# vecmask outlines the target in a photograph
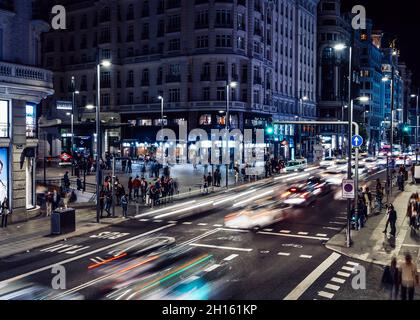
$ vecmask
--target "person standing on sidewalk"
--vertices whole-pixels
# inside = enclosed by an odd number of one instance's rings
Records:
[[[129,199],[131,202],[133,199],[133,179],[134,178],[130,177],[128,183]]]
[[[46,208],[47,214],[46,212],[47,217],[51,216],[53,209],[53,194],[52,196],[51,192],[47,192],[46,197]]]
[[[367,207],[367,216],[369,217],[372,213],[372,195],[370,191],[369,187],[366,187],[363,195],[365,200],[365,203]]]
[[[5,197],[3,202],[1,205],[1,228],[7,228],[9,212],[9,206],[8,199],[9,198]]]
[[[413,300],[414,297],[415,287],[419,285],[419,278],[417,270],[417,266],[416,263],[412,262],[412,257],[408,252],[405,256],[405,262],[401,264],[400,268],[401,280],[401,300]]]
[[[383,205],[382,203],[383,197],[383,189],[382,185],[379,178],[378,180],[377,178],[376,191],[376,198],[377,206],[379,210],[379,213],[381,213]]]
[[[130,157],[128,160],[127,171],[128,171],[127,173],[131,174],[132,172],[132,160]]]
[[[391,203],[388,208],[388,217],[385,228],[386,229],[382,232],[386,234],[387,232],[388,225],[390,225],[391,229],[390,234],[393,238],[395,238],[396,232],[397,213],[395,210],[393,205]]]
[[[382,283],[381,287],[384,288],[389,291],[390,296],[390,300],[397,300],[400,285],[399,280],[400,277],[399,272],[397,265],[397,260],[394,256],[391,261],[391,265],[385,267],[384,272],[382,278]]]
[[[121,197],[121,205],[123,213],[123,217],[126,219],[127,218],[128,206],[128,196],[129,195],[125,194]]]
[[[398,186],[400,191],[404,191],[404,185],[405,179],[404,174],[401,170],[398,174],[397,179]]]
[[[139,181],[139,176],[135,176],[137,177],[133,180],[134,197],[134,199],[137,199],[139,196],[139,192],[141,184],[140,179]]]

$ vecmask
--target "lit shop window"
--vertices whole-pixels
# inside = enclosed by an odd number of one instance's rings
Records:
[[[200,116],[199,123],[201,125],[211,125],[212,121],[211,120],[211,115],[209,114],[204,114]]]
[[[9,102],[4,100],[0,100],[0,136],[1,138],[5,138],[9,136],[9,129],[8,131],[9,125]]]

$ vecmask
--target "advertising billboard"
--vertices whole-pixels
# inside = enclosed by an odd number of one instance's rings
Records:
[[[5,197],[8,197],[9,183],[9,163],[8,152],[8,148],[0,148],[0,200],[1,204],[4,201]]]

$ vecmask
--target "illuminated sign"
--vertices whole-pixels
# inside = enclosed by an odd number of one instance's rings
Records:
[[[70,110],[70,112],[73,108],[72,102],[70,101],[56,101],[56,104],[57,110],[68,110],[66,111]]]

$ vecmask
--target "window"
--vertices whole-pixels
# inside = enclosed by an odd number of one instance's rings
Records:
[[[101,94],[101,105],[104,106],[109,106],[110,104],[110,94],[106,93],[105,94]]]
[[[227,76],[226,72],[226,68],[225,63],[221,62],[217,64],[216,72],[216,76],[218,80],[226,80]]]
[[[217,35],[216,38],[216,47],[231,48],[232,46],[231,40],[231,36],[229,35]]]
[[[180,15],[172,15],[168,17],[167,28],[166,32],[176,32],[180,31],[181,28]]]
[[[29,138],[36,138],[37,127],[36,126],[36,105],[32,104],[27,104],[26,107],[26,137]]]
[[[206,35],[202,35],[204,36],[198,36],[196,39],[196,48],[208,48],[208,36]]]
[[[134,85],[134,71],[132,70],[131,69],[128,73],[126,85],[126,87],[133,87]]]
[[[224,101],[226,100],[225,87],[218,87],[217,90],[217,101]]]
[[[180,89],[178,88],[176,89],[169,89],[169,102],[180,102]]]
[[[134,27],[135,26],[131,25],[129,26],[128,27],[127,32],[127,36],[126,41],[129,42],[134,41]]]
[[[238,13],[237,16],[237,26],[238,30],[246,31],[245,16],[243,13]]]
[[[111,86],[111,73],[108,71],[104,71],[106,72],[101,72],[101,87],[104,88],[110,88]]]
[[[142,77],[142,86],[146,86],[149,85],[149,71],[150,70],[147,69],[143,70]]]
[[[245,41],[244,37],[240,36],[238,36],[237,41],[237,48],[243,50],[245,50]]]
[[[208,10],[203,10],[205,11],[201,11],[196,14],[195,24],[195,28],[208,28],[209,23],[208,18]]]
[[[211,125],[212,121],[211,116],[211,114],[204,114],[200,116],[199,121],[199,125]]]
[[[150,119],[139,119],[138,121],[138,125],[141,126],[152,126],[152,120]]]
[[[127,104],[133,104],[134,102],[134,96],[133,92],[129,92],[127,96]]]
[[[142,94],[142,103],[144,104],[148,104],[149,102],[149,93],[148,91],[144,91]]]
[[[171,51],[176,51],[180,50],[180,39],[172,39],[170,40],[169,41],[168,50]]]
[[[216,13],[216,24],[215,22],[216,27],[230,27],[232,26],[232,22],[231,11],[229,10],[217,10]]]
[[[208,87],[206,87],[202,89],[202,100],[205,101],[209,101],[210,99],[210,88]]]
[[[210,63],[207,63],[203,64],[201,77],[201,81],[210,81],[211,74],[210,67]]]

